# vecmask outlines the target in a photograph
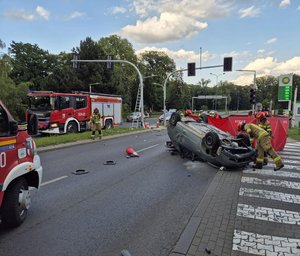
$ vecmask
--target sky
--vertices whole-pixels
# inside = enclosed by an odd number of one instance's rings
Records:
[[[176,69],[187,69],[187,63],[195,62],[198,69],[195,77],[187,77],[184,71],[184,81],[188,83],[196,83],[204,79],[211,79],[211,86],[221,81],[229,81],[234,82],[238,85],[250,84],[254,78],[267,75],[277,76],[292,73],[300,75],[300,0],[150,0],[5,0],[0,0],[0,38],[6,45],[6,49],[0,49],[0,53],[6,52],[12,41],[25,43],[36,44],[42,49],[54,54],[62,52],[70,52],[73,47],[78,47],[81,41],[89,37],[96,41],[104,37],[116,34],[130,42],[137,54],[148,50],[163,51],[176,62]],[[224,57],[233,57],[233,71],[224,73],[222,67],[211,67],[222,65]]]

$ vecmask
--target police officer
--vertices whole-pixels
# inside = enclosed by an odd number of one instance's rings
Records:
[[[99,137],[101,140],[102,136],[101,121],[101,116],[99,112],[98,108],[95,108],[92,115],[91,114],[90,120],[91,128],[92,132],[91,139],[95,139],[95,135],[96,129],[99,133]]]
[[[284,167],[284,165],[281,159],[281,158],[275,151],[271,144],[271,138],[269,134],[263,129],[257,125],[256,125],[252,123],[247,124],[244,122],[242,122],[238,124],[238,130],[245,131],[252,137],[256,139],[258,154],[257,158],[256,159],[256,164],[251,167],[258,169],[262,169],[264,157],[264,152],[271,156],[274,161],[275,164],[274,171],[277,171]]]

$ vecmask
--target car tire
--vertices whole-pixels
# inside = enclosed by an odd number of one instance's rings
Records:
[[[218,135],[214,132],[209,132],[204,136],[203,140],[205,147],[213,152],[218,148],[220,144],[220,140]]]
[[[112,121],[113,120],[106,120],[105,123],[105,129],[109,129],[113,128]]]
[[[238,136],[237,134],[237,139],[242,139],[238,142],[239,146],[249,146],[251,145],[249,136],[245,134],[239,134]]]
[[[181,120],[179,113],[175,112],[173,113],[172,114],[169,120],[169,124],[172,126],[176,126],[177,122]]]

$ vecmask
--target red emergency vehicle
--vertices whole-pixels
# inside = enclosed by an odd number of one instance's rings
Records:
[[[29,187],[39,188],[41,182],[43,169],[38,155],[35,143],[29,134],[37,133],[37,118],[31,113],[28,114],[28,121],[27,129],[21,129],[3,104],[0,99],[0,214],[2,225],[9,227],[15,227],[21,224],[26,218],[28,209],[31,203]]]
[[[92,93],[92,94],[85,92],[63,93],[58,93],[50,91],[33,91],[28,94],[29,100],[29,109],[35,113],[38,117],[38,122],[39,132],[52,134],[69,133],[73,133],[87,130],[90,128],[89,123],[90,117],[94,109],[98,108],[100,115],[103,117],[101,121],[103,128],[108,129],[121,123],[122,98],[116,95]]]

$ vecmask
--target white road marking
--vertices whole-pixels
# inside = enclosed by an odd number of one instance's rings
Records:
[[[50,184],[58,181],[64,179],[68,177],[69,176],[62,176],[57,178],[41,183],[40,187],[41,186],[42,186]]]
[[[254,219],[273,222],[280,223],[298,225],[300,225],[300,212],[297,212],[279,209],[264,207],[255,206],[244,204],[238,204],[237,212],[237,216]]]
[[[245,173],[250,174],[266,175],[271,176],[283,177],[292,178],[299,178],[300,180],[300,173],[294,172],[280,171],[282,170],[275,172],[274,170],[268,169],[264,169],[253,171],[251,170],[253,169],[247,169],[242,171]]]
[[[283,180],[269,179],[263,179],[252,177],[242,177],[241,183],[247,183],[259,185],[273,186],[287,188],[296,189],[300,190],[300,183],[296,182],[287,181]]]
[[[252,197],[264,199],[273,200],[284,202],[292,203],[296,204],[300,204],[300,195],[297,195],[284,193],[273,191],[263,190],[259,189],[241,188],[240,187],[239,195],[242,196]]]
[[[142,152],[149,149],[153,148],[157,146],[159,146],[159,144],[155,144],[155,145],[150,146],[146,148],[141,149],[135,152],[139,152],[137,153]]]
[[[300,239],[295,239],[293,238],[265,235],[254,233],[237,230],[234,230],[234,234],[233,241],[232,250],[256,255],[278,255],[282,256],[295,255],[300,255],[300,249],[297,249],[297,246],[300,246]]]

